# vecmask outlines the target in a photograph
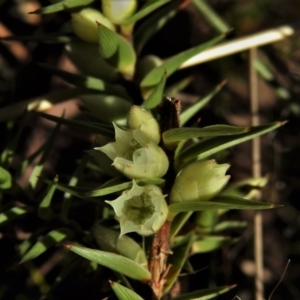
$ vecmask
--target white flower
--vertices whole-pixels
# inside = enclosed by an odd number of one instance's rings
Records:
[[[159,178],[165,175],[168,169],[169,164],[168,159],[164,151],[157,145],[144,136],[140,129],[128,130],[123,130],[114,124],[116,142],[110,143],[102,147],[94,148],[103,152],[113,160],[113,166],[129,178],[133,179],[150,178]]]
[[[113,201],[104,201],[112,206],[115,212],[117,221],[119,219],[121,231],[120,237],[129,232],[136,232],[142,235],[149,235],[153,234],[159,230],[166,220],[168,212],[168,207],[164,197],[167,195],[163,195],[159,187],[154,185],[138,186],[133,179],[133,184],[132,189],[124,191],[120,197]]]

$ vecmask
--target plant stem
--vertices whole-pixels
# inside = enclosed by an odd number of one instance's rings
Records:
[[[167,220],[160,229],[154,236],[150,250],[149,267],[152,276],[149,284],[152,289],[154,295],[154,299],[160,299],[163,295],[163,289],[170,266],[167,265],[168,256],[171,252],[169,243],[171,222]],[[162,133],[167,130],[179,127],[179,122],[180,102],[176,99],[164,97],[162,106],[157,109],[157,111],[160,116],[160,128]],[[160,145],[162,147],[169,159],[169,168],[165,176],[165,185],[163,189],[163,193],[169,195],[176,177],[176,173],[174,167],[174,158],[175,150],[166,149],[162,141]],[[168,205],[170,201],[168,195],[166,199]]]

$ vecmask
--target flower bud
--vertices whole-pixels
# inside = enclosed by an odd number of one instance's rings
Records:
[[[137,0],[124,0],[120,1],[110,0],[102,0],[102,10],[104,14],[109,20],[115,24],[120,24],[128,18],[136,11],[137,5]]]
[[[160,130],[159,125],[157,121],[153,116],[151,113],[139,106],[132,106],[129,112],[128,119],[127,118],[128,128],[131,129],[140,129],[141,132],[145,138],[152,142],[156,144],[158,144],[160,140]]]
[[[159,230],[166,220],[168,212],[168,207],[165,198],[160,189],[154,185],[138,186],[133,179],[133,184],[132,189],[124,191],[120,197],[113,201],[104,201],[112,206],[116,214],[116,218],[120,223],[120,228],[121,230],[120,237],[129,232],[136,232],[141,235],[149,235],[153,234]]]
[[[71,14],[72,18],[71,20],[72,24],[73,30],[78,37],[84,41],[97,44],[99,43],[99,35],[97,22],[105,26],[111,30],[115,32],[115,26],[103,15],[97,10],[90,8],[83,8],[80,12]]]
[[[131,179],[154,178],[158,178],[164,176],[168,169],[169,164],[168,159],[164,151],[157,145],[148,140],[139,129],[131,130],[123,130],[119,128],[114,123],[116,142],[110,143],[102,147],[94,148],[103,152],[114,161],[113,164],[116,168],[126,176]]]
[[[173,186],[170,196],[170,203],[176,203],[186,201],[207,201],[219,193],[221,190],[227,183],[230,177],[229,175],[224,175],[230,166],[229,164],[218,164],[213,160],[209,160],[207,161],[198,161],[190,164],[183,168],[178,174]]]

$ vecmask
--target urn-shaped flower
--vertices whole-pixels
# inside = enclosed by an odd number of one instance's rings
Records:
[[[186,166],[181,170],[177,176],[173,186],[170,196],[170,202],[175,203],[187,201],[206,201],[218,194],[221,190],[227,183],[230,177],[229,175],[224,175],[230,166],[229,164],[218,164],[213,160],[209,160],[207,161],[200,161],[192,163]]]
[[[153,185],[139,186],[133,179],[133,185],[131,189],[124,191],[120,197],[113,201],[104,201],[112,206],[115,212],[117,221],[119,219],[121,232],[120,237],[129,232],[136,232],[142,235],[150,235],[158,231],[165,221],[168,213],[168,207],[165,199],[165,195],[163,195],[159,187]]]

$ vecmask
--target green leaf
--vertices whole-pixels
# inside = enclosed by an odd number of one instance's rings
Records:
[[[48,109],[54,104],[66,100],[74,98],[87,92],[85,90],[78,88],[68,88],[57,92],[53,92],[46,94],[20,102],[15,104],[9,105],[7,107],[0,109],[0,122],[5,122],[17,118],[22,115],[26,109],[29,111],[33,110],[36,111],[40,111]]]
[[[208,103],[222,88],[225,84],[226,83],[225,81],[221,83],[207,95],[202,99],[191,106],[185,110],[180,114],[180,122],[181,126],[182,126],[188,122],[192,117]]]
[[[179,6],[182,2],[182,0],[171,0],[167,5],[156,11],[148,18],[142,24],[137,30],[134,36],[134,42],[137,53],[140,53],[145,44],[154,36],[156,32],[157,32],[172,18],[176,15]]]
[[[96,189],[85,193],[85,197],[96,197],[105,195],[113,193],[127,189],[130,189],[132,186],[132,181],[128,182],[108,187]],[[164,179],[158,178],[150,178],[152,179],[148,179],[136,180],[136,183],[139,185],[151,184],[158,185],[162,184],[164,181]]]
[[[136,60],[136,55],[134,50],[130,43],[126,40],[120,35],[104,26],[98,23],[99,29],[99,49],[100,53],[107,62],[121,72],[124,76],[132,77],[134,73]]]
[[[231,285],[233,286],[225,286],[210,288],[197,291],[181,295],[178,297],[174,298],[174,300],[207,300],[215,298],[220,295],[227,292],[232,289],[236,287],[236,285]]]
[[[126,119],[128,113],[132,105],[128,100],[117,96],[111,95],[86,95],[81,97],[81,99],[85,107],[88,111],[97,116],[101,116],[101,119],[111,122],[122,119]]]
[[[143,106],[147,109],[153,109],[162,103],[163,96],[164,92],[164,88],[166,83],[166,73],[164,73],[161,78],[161,79],[158,84],[154,89],[150,96],[144,101]]]
[[[125,20],[122,24],[130,24],[134,23],[143,18],[161,6],[171,1],[169,0],[150,0],[146,2],[146,4],[141,7],[135,14]]]
[[[13,135],[10,139],[6,147],[1,154],[1,164],[6,167],[8,168],[11,164],[13,160],[13,157],[15,153],[24,129],[25,129],[25,125],[28,119],[28,114],[26,110],[24,112],[16,133],[12,133],[12,130],[11,132]],[[1,183],[1,178],[0,181]]]
[[[85,131],[90,133],[94,133],[101,134],[108,137],[113,138],[114,136],[114,131],[112,126],[113,125],[106,122],[103,122],[103,124],[94,124],[90,122],[80,121],[70,120],[43,113],[38,113],[40,116],[49,120],[63,124],[71,127],[71,128],[80,130]]]
[[[12,177],[9,171],[8,171],[0,166],[0,190],[10,189],[12,186]]]
[[[187,87],[193,80],[193,78],[191,77],[187,77],[165,88],[165,95],[176,95]]]
[[[223,246],[232,244],[238,241],[238,239],[233,239],[229,237],[219,236],[204,236],[202,237],[201,237],[195,241],[193,241],[191,248],[191,252],[192,256],[194,254],[210,252],[220,248]]]
[[[58,181],[58,177],[56,176],[48,188],[48,189],[45,196],[44,197],[41,202],[38,209],[38,216],[43,219],[48,220],[52,219],[54,215],[53,211],[51,208],[51,202],[55,191],[57,186]]]
[[[261,135],[265,134],[278,128],[284,125],[286,122],[276,122],[270,124],[252,127],[249,127],[249,131],[246,133],[238,135],[218,137],[214,137],[199,141],[199,142],[182,151],[178,156],[177,166],[181,166],[188,163],[196,158],[199,160],[209,157],[214,154],[218,152],[228,148],[252,139]]]
[[[112,282],[110,281],[111,286],[114,292],[119,300],[144,300],[139,295],[130,289],[126,287],[122,286],[122,285],[116,282]]]
[[[193,201],[176,203],[169,206],[169,210],[174,213],[194,211],[198,211],[214,209],[232,209],[251,210],[255,210],[275,208],[282,206],[277,204],[254,201],[252,201],[245,199],[236,197],[224,196],[218,196],[208,201],[202,202],[204,201]]]
[[[99,53],[99,45],[83,42],[73,41],[75,42],[68,43],[65,47],[67,55],[70,59],[81,72],[80,73],[102,79],[106,82],[113,82],[117,80],[120,76],[117,70],[108,64],[104,59]],[[81,54],[84,53],[84,55]]]
[[[67,82],[81,88],[83,88],[94,91],[100,91],[106,94],[117,95],[122,96],[120,97],[128,98],[128,96],[124,90],[117,87],[111,84],[107,83],[100,79],[95,77],[82,75],[83,74],[76,74],[61,70],[53,67],[46,64],[38,64],[42,67],[53,74],[61,78]]]
[[[191,245],[194,235],[192,234],[188,234],[184,239],[184,243],[182,243],[176,247],[172,248],[172,250],[173,254],[169,256],[168,262],[171,266],[170,272],[168,272],[166,279],[166,283],[164,287],[164,293],[167,293],[172,287],[178,278],[179,275],[186,261],[187,261]]]
[[[93,227],[92,232],[95,239],[97,243],[102,250],[122,255],[134,261],[140,265],[145,267],[148,263],[147,258],[145,253],[138,243],[134,240],[128,236],[124,235],[119,239],[120,232],[115,230],[104,227],[100,223],[96,223]]]
[[[85,6],[95,1],[93,0],[66,0],[44,7],[29,13],[32,14],[49,14],[54,13],[59,11],[68,10],[72,8],[83,6]]]
[[[0,38],[0,40],[9,41],[23,41],[28,42],[28,41],[44,43],[53,43],[57,44],[60,43],[64,44],[69,43],[74,39],[73,37],[69,36],[67,32],[65,33],[57,32],[59,33],[43,34],[37,34],[25,36],[11,36]]]
[[[28,212],[32,211],[32,209],[28,207],[24,206],[25,207],[14,207],[2,213],[0,213],[0,225],[2,225],[8,222],[10,222],[18,217],[28,213]]]
[[[66,247],[75,253],[89,260],[97,263],[129,277],[130,278],[146,282],[150,280],[151,276],[149,271],[130,259],[127,258],[120,255],[99,250],[91,249],[85,247],[72,245],[66,245]]]
[[[39,241],[25,254],[20,263],[23,263],[29,260],[31,260],[39,256],[51,247],[61,242],[66,239],[71,237],[74,233],[73,231],[67,228],[63,227],[58,229],[53,230],[46,235]]]
[[[192,3],[195,8],[200,12],[202,17],[216,30],[219,32],[226,32],[230,30],[231,29],[225,21],[221,18],[219,14],[214,11],[210,4],[206,3],[208,2],[204,0],[192,0]]]
[[[61,125],[61,123],[58,123],[55,127],[49,139],[48,140],[45,144],[44,150],[42,155],[37,165],[34,167],[29,179],[29,184],[32,190],[34,190],[36,186],[40,176],[45,166],[46,161],[49,156],[54,144],[56,138],[57,138]]]
[[[214,226],[213,231],[214,232],[218,232],[226,230],[237,229],[246,227],[248,224],[248,222],[244,221],[226,221],[219,223]]]
[[[165,145],[168,146],[176,142],[189,139],[203,137],[209,137],[228,136],[237,135],[248,132],[249,127],[240,127],[228,125],[213,125],[202,128],[198,128],[186,127],[177,128],[165,131],[162,136]]]
[[[150,71],[141,82],[141,88],[147,88],[152,87],[158,84],[162,75],[166,72],[168,77],[174,73],[180,66],[180,65],[186,61],[190,58],[201,52],[214,45],[223,39],[225,35],[221,35],[201,45],[194,47],[175,55],[167,60],[160,66]]]

